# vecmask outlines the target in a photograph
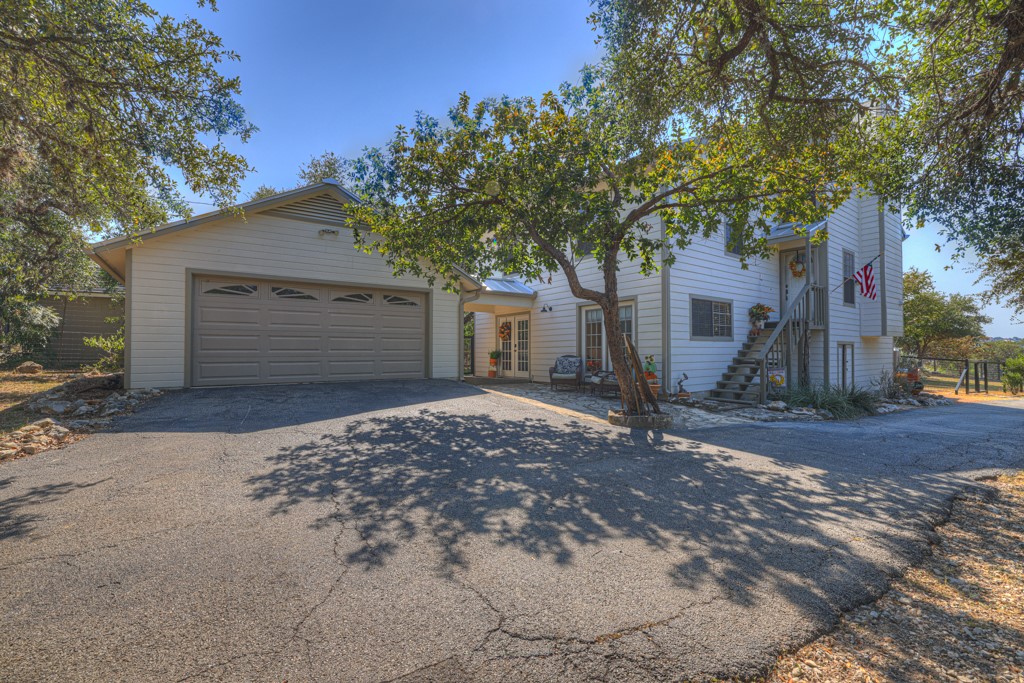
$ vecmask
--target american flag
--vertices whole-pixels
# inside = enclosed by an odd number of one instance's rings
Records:
[[[873,267],[871,263],[868,263],[855,273],[854,280],[858,283],[861,295],[873,300],[877,299],[877,290],[874,277]]]

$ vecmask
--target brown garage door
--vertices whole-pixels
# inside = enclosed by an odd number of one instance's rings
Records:
[[[426,298],[424,294],[357,287],[322,286],[250,279],[196,278],[194,284],[191,354],[192,386],[203,386],[425,377]]]

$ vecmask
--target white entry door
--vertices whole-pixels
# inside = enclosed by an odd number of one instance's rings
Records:
[[[516,315],[514,316],[505,316],[497,318],[499,345],[502,354],[499,366],[501,376],[513,378],[529,378],[530,374],[529,352],[530,348],[529,315]]]

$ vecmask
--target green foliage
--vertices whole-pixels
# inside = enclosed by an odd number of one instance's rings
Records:
[[[837,0],[827,3],[804,0],[783,3],[725,0],[594,0],[592,20],[610,53],[607,63],[611,80],[633,104],[641,129],[681,124],[698,137],[706,136],[708,125],[724,120],[740,120],[764,130],[763,147],[783,155],[787,146],[801,147],[809,140],[826,140],[844,172],[891,204],[901,203],[908,222],[936,221],[961,248],[972,247],[986,254],[1002,239],[1024,237],[1024,165],[1022,157],[1024,106],[1024,24],[1021,0],[987,0],[981,4],[957,0]]]
[[[996,302],[1005,304],[1013,313],[1016,319],[1024,321],[1024,237],[1019,239],[1001,240],[995,244],[982,259],[979,269],[981,280],[987,280],[989,287],[982,297],[986,303]]]
[[[994,361],[1001,363],[1005,363],[1007,359],[1020,355],[1024,355],[1024,342],[1020,342],[1008,340],[990,340],[980,344],[978,349],[977,358]]]
[[[1024,354],[1007,359],[1002,375],[1003,385],[1005,389],[1015,395],[1024,391]]]
[[[941,225],[949,238],[985,253],[996,243],[1008,238],[1024,239],[1024,161],[1021,156],[1023,136],[1024,88],[1020,87],[1024,63],[1022,9],[1020,0],[991,0],[977,5],[960,0],[930,0],[923,3],[886,0],[878,4],[890,9],[901,36],[890,56],[903,78],[904,97],[901,115],[886,122],[893,152],[890,162],[897,171],[886,190],[903,198],[908,217],[918,220],[932,220]]]
[[[347,160],[329,151],[312,158],[300,167],[298,174],[300,181],[305,185],[313,184],[331,179],[341,182],[347,177]]]
[[[897,339],[897,346],[919,357],[928,356],[934,342],[965,337],[980,337],[984,334],[983,325],[992,322],[990,318],[982,314],[975,297],[959,294],[946,295],[936,290],[932,276],[927,272],[911,268],[904,273],[904,335]]]
[[[0,324],[0,363],[8,363],[45,347],[52,332],[59,325],[59,318],[55,311],[49,307],[20,300],[6,300],[3,304],[4,317]]]
[[[83,339],[84,345],[101,350],[105,355],[91,367],[102,372],[118,372],[124,368],[124,330],[123,326],[110,335],[103,336],[87,337]]]
[[[783,395],[783,400],[791,406],[808,407],[831,412],[836,418],[844,419],[874,414],[878,403],[878,397],[875,393],[853,387],[846,388],[836,385],[808,385],[790,390]]]
[[[368,251],[378,251],[398,274],[412,274],[456,288],[464,269],[484,278],[497,271],[515,273],[529,280],[547,279],[559,271],[575,297],[597,303],[602,308],[612,362],[621,383],[627,382],[618,317],[617,273],[623,260],[637,262],[645,275],[657,271],[662,254],[667,263],[696,236],[710,236],[731,220],[745,257],[769,255],[767,239],[771,226],[788,219],[807,223],[828,216],[850,191],[836,179],[835,162],[823,145],[809,145],[779,158],[764,151],[759,128],[723,121],[707,138],[688,139],[679,132],[640,144],[626,103],[586,70],[579,85],[565,85],[539,99],[501,97],[476,102],[463,94],[444,123],[421,114],[410,129],[400,126],[386,147],[369,149],[349,165],[350,185],[363,201],[351,208],[357,243]],[[578,273],[583,257],[591,255],[603,278],[596,286],[583,286]]]
[[[272,186],[264,184],[261,184],[257,189],[250,194],[249,199],[254,200],[262,199],[268,197],[278,194],[280,191]]]
[[[502,355],[502,351],[499,349],[495,349],[488,353],[489,358],[493,360],[499,360]]]
[[[231,204],[248,166],[243,158],[229,151],[221,139],[234,136],[244,141],[255,130],[234,98],[239,92],[239,81],[219,74],[221,62],[238,58],[223,48],[220,39],[194,19],[177,20],[161,14],[143,2],[111,0],[0,0],[0,176],[13,197],[3,204],[0,225],[6,230],[15,224],[34,230],[38,222],[64,220],[91,231],[135,232],[163,221],[168,213],[187,215],[190,211],[171,174],[177,172],[191,192],[210,195],[217,204]]]

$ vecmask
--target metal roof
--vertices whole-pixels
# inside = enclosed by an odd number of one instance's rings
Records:
[[[526,285],[516,280],[505,278],[489,278],[484,281],[485,290],[489,292],[511,294],[528,295],[532,296],[536,292]]]
[[[799,223],[787,223],[778,225],[772,227],[769,237],[769,242],[779,242],[811,236],[820,231],[827,228],[827,220],[823,220],[807,225],[803,225]],[[801,229],[802,234],[797,234],[797,229]]]

